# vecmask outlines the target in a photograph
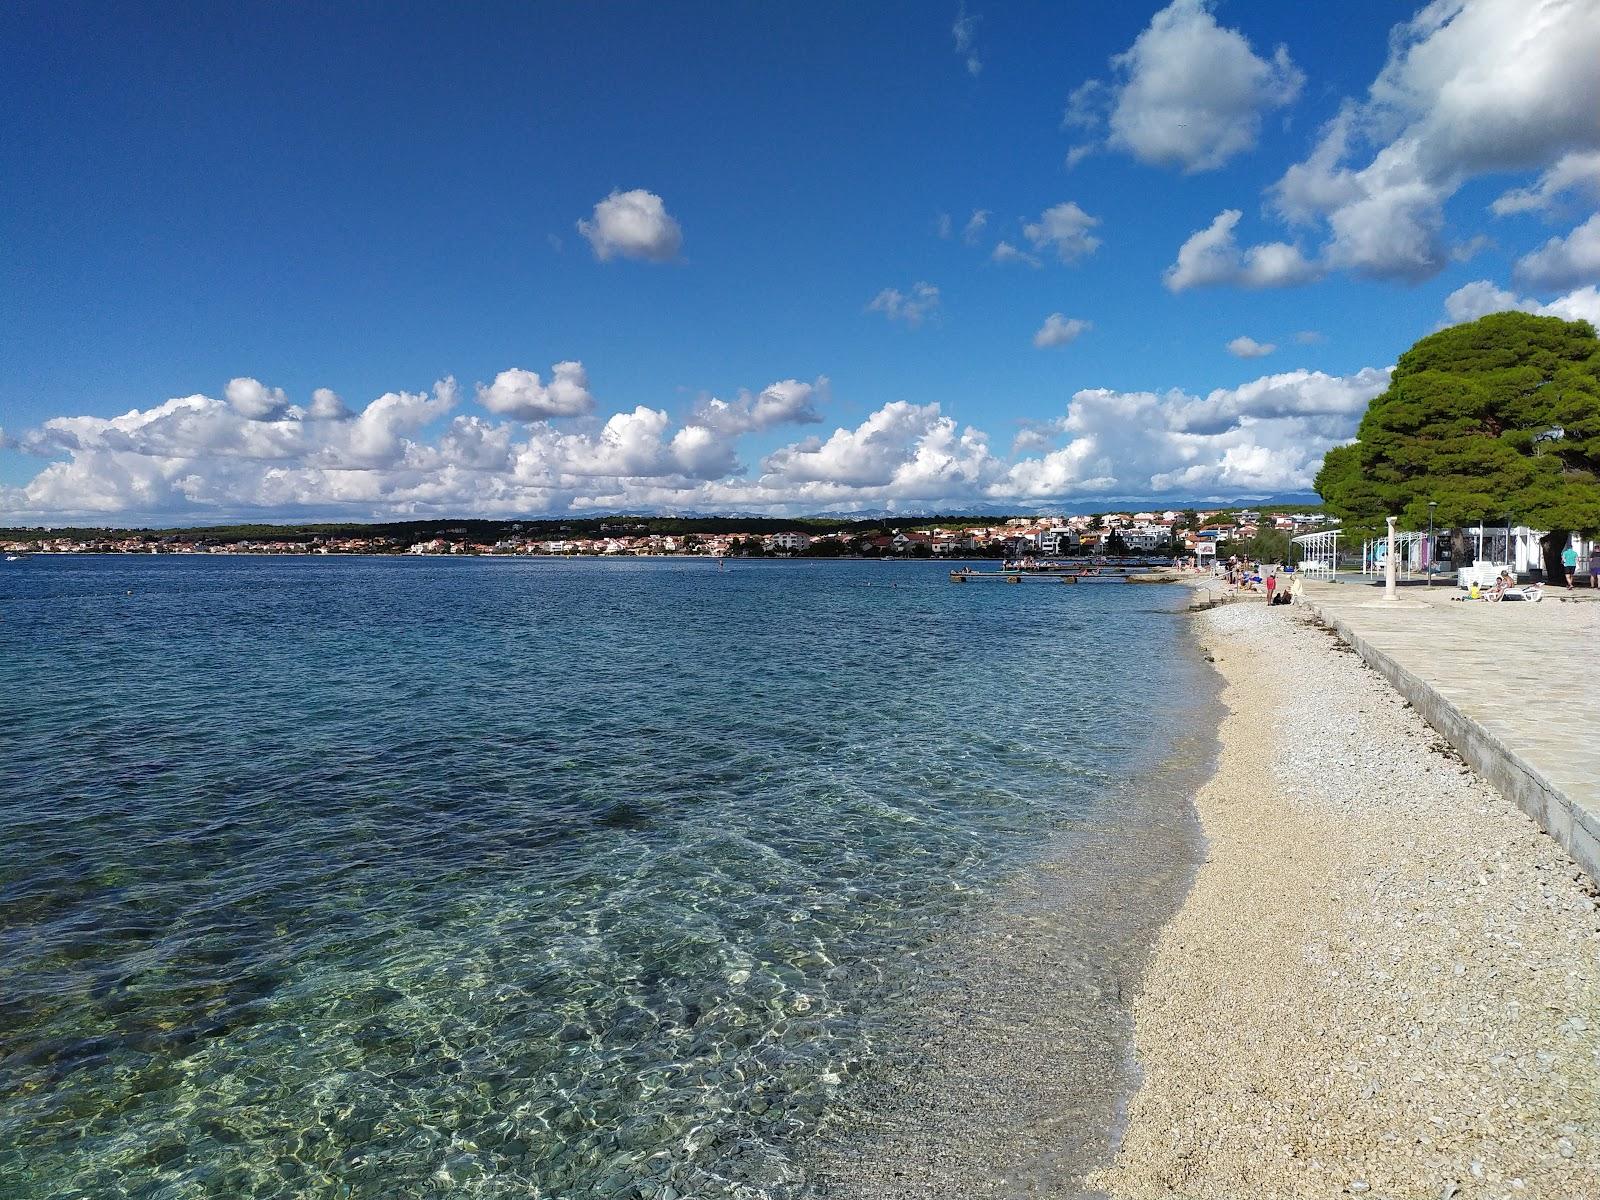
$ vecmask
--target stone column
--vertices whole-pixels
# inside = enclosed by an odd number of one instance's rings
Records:
[[[1384,600],[1397,600],[1396,549],[1395,539],[1397,518],[1390,515],[1387,519],[1388,539],[1386,549]]]

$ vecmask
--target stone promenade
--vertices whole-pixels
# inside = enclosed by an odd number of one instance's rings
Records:
[[[1600,592],[1580,592],[1569,602],[1563,589],[1547,590],[1542,603],[1455,602],[1455,587],[1401,587],[1397,601],[1384,602],[1382,588],[1349,583],[1308,583],[1302,600],[1404,695],[1477,771],[1531,815],[1591,877],[1600,881]]]

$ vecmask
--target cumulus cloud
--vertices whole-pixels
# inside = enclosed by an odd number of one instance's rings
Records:
[[[1564,237],[1553,237],[1537,250],[1519,259],[1514,267],[1514,276],[1520,284],[1535,288],[1556,289],[1600,280],[1600,213],[1597,213]]]
[[[56,458],[21,488],[0,488],[0,508],[20,517],[143,515],[214,511],[245,512],[293,507],[309,494],[328,508],[379,497],[375,481],[410,476],[437,462],[437,452],[412,440],[418,431],[449,414],[460,398],[454,381],[446,377],[428,393],[388,392],[357,414],[346,418],[314,417],[295,406],[283,406],[268,417],[250,416],[254,389],[233,389],[244,405],[195,394],[109,418],[82,416],[51,419],[21,439],[25,452]]]
[[[1281,45],[1269,59],[1258,56],[1242,32],[1220,26],[1212,15],[1210,0],[1176,0],[1155,15],[1128,50],[1112,59],[1113,82],[1088,81],[1072,93],[1065,122],[1091,130],[1107,129],[1106,145],[1152,165],[1175,166],[1189,173],[1215,169],[1256,146],[1264,113],[1294,102],[1305,79]]]
[[[966,69],[971,76],[976,77],[982,72],[982,63],[975,49],[976,31],[980,18],[967,12],[965,4],[961,4],[952,28],[952,32],[956,53],[962,60]]]
[[[1008,241],[1002,240],[995,247],[990,256],[991,261],[998,264],[1007,264],[1014,263],[1026,265],[1037,268],[1042,265],[1039,258],[1022,250]]]
[[[1386,387],[1390,371],[1369,369],[1342,378],[1304,370],[1265,376],[1232,389],[1218,389],[1203,397],[1176,390],[1163,393],[1084,389],[1074,394],[1059,428],[1067,440],[1059,449],[1014,463],[991,493],[1037,498],[1113,494],[1150,496],[1225,494],[1308,488],[1327,450],[1350,439],[1367,402]]]
[[[1056,205],[1044,211],[1037,220],[1023,225],[1023,235],[1039,253],[1054,252],[1061,262],[1070,264],[1093,253],[1102,242],[1090,231],[1101,224],[1100,219],[1090,216],[1074,202],[1067,201]]]
[[[710,397],[698,405],[694,413],[694,421],[704,428],[726,435],[769,429],[783,425],[816,423],[822,420],[814,404],[827,396],[829,383],[825,375],[810,383],[789,379],[776,382],[755,394],[742,390],[732,402]]]
[[[1363,100],[1347,100],[1306,159],[1290,168],[1271,190],[1276,209],[1290,222],[1325,225],[1329,237],[1322,253],[1327,265],[1378,278],[1418,281],[1435,275],[1451,258],[1444,230],[1444,204],[1467,180],[1482,174],[1552,168],[1567,155],[1600,149],[1600,70],[1600,7],[1583,0],[1435,0],[1391,32],[1389,58]],[[1511,211],[1525,201],[1513,194]]]
[[[230,380],[225,389],[225,395],[228,402],[235,410],[245,417],[256,420],[267,419],[287,406],[287,398],[282,389],[266,387],[254,378],[239,377]]]
[[[963,240],[969,245],[975,245],[981,237],[987,225],[992,214],[989,210],[979,209],[973,211],[963,230]]]
[[[593,410],[594,400],[588,389],[588,374],[580,361],[563,361],[552,366],[550,383],[543,383],[539,374],[518,367],[499,372],[490,385],[479,384],[476,390],[479,403],[492,413],[527,421],[558,417],[578,416]]]
[[[1525,212],[1548,213],[1561,195],[1576,189],[1600,195],[1600,150],[1567,153],[1541,175],[1530,187],[1508,190],[1491,203],[1491,211],[1499,217]]]
[[[837,429],[826,441],[813,438],[773,452],[763,463],[762,485],[771,488],[793,485],[829,485],[881,493],[892,490],[897,499],[934,499],[973,493],[998,475],[1001,463],[990,454],[987,438],[975,429],[963,429],[939,410],[939,405],[917,405],[894,399],[853,429]]]
[[[1092,322],[1076,318],[1066,318],[1063,313],[1056,312],[1050,314],[1033,337],[1034,347],[1043,349],[1062,346],[1070,343],[1092,328]]]
[[[937,312],[940,302],[940,293],[938,287],[924,281],[920,281],[913,284],[905,294],[894,288],[885,288],[868,304],[867,311],[882,313],[888,320],[901,322],[910,328],[916,328]]]
[[[352,413],[338,394],[329,388],[316,388],[312,394],[312,401],[308,408],[307,415],[312,420],[342,420],[350,417]]]
[[[596,204],[591,218],[577,221],[577,229],[589,242],[597,259],[604,261],[619,257],[658,262],[672,261],[678,257],[682,243],[682,233],[677,221],[668,214],[661,196],[643,189],[634,189],[629,191],[614,191]]]
[[[1522,311],[1544,316],[1556,316],[1568,320],[1587,320],[1600,329],[1600,289],[1593,285],[1574,290],[1547,303],[1528,297],[1521,297],[1486,280],[1476,280],[1456,289],[1444,301],[1449,323],[1461,323],[1500,311]]]
[[[1320,267],[1304,257],[1298,246],[1280,242],[1264,243],[1241,249],[1233,232],[1242,215],[1238,209],[1228,209],[1219,214],[1208,227],[1193,234],[1180,247],[1176,260],[1163,275],[1165,286],[1174,292],[1200,286],[1233,285],[1251,288],[1269,288],[1291,286],[1312,281],[1321,275]]]
[[[50,459],[26,485],[0,488],[0,519],[13,522],[297,516],[510,515],[631,510],[807,512],[952,509],[977,504],[1025,505],[1085,496],[1201,497],[1306,487],[1327,448],[1351,437],[1363,406],[1387,384],[1387,369],[1339,377],[1304,370],[1266,376],[1204,395],[1083,389],[1056,416],[1026,424],[1008,456],[995,454],[984,431],[960,424],[935,404],[889,402],[854,425],[779,447],[747,475],[735,452],[739,434],[814,416],[810,401],[823,386],[786,380],[726,404],[705,403],[676,428],[665,411],[641,405],[585,430],[457,412],[458,388],[446,378],[428,392],[390,392],[344,418],[315,418],[292,404],[270,419],[249,418],[225,400],[190,395],[110,418],[62,416],[13,440],[25,451]]]
[[[1261,343],[1246,335],[1241,335],[1228,342],[1226,348],[1234,356],[1242,358],[1253,358],[1264,357],[1273,353],[1278,347],[1273,343]]]

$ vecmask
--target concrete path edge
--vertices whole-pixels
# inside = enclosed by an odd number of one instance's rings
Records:
[[[1331,629],[1366,662],[1379,673],[1460,753],[1464,761],[1531,817],[1547,833],[1558,842],[1590,878],[1600,883],[1600,814],[1574,802],[1521,757],[1465,714],[1428,684],[1351,629],[1348,624],[1307,596],[1297,601]]]

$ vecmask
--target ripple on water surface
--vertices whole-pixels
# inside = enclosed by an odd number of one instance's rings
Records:
[[[808,1187],[795,1150],[840,1114],[840,1096],[876,1070],[907,1024],[907,961],[1038,848],[1044,832],[1104,811],[1119,780],[1149,758],[1176,668],[1160,589],[951,588],[930,564],[626,562],[36,558],[0,581],[8,648],[0,672],[6,742],[0,773],[0,1196],[801,1195]]]

